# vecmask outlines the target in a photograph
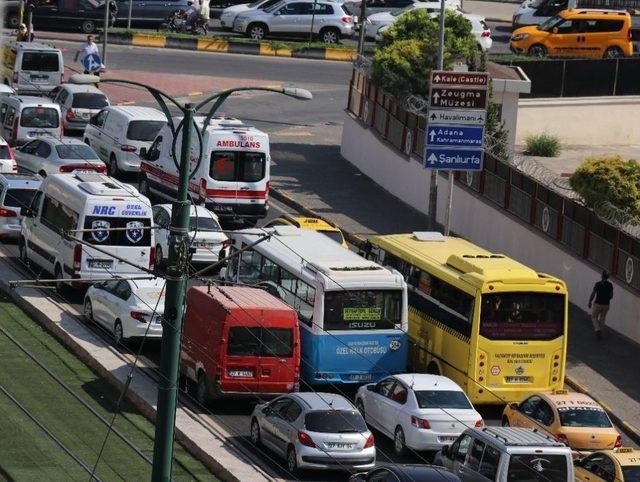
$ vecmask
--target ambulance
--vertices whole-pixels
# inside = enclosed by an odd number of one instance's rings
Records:
[[[197,134],[193,131],[190,155],[190,170],[193,174],[189,186],[189,191],[195,203],[203,205],[223,219],[240,219],[250,226],[267,215],[270,172],[270,158],[269,139],[267,134],[237,119],[229,117],[214,117],[204,130],[204,117],[198,116],[194,121],[202,133],[202,160],[198,166],[200,147]],[[141,149],[141,166],[138,189],[144,196],[156,196],[169,201],[176,199],[178,185],[178,168],[173,153],[180,159],[182,132],[175,141],[175,151],[171,129],[168,125],[163,127],[149,149]],[[176,116],[173,120],[175,127],[180,124],[181,118]]]

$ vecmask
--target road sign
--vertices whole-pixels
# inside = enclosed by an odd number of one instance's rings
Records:
[[[433,124],[429,123],[426,132],[426,144],[430,146],[459,147],[477,147],[482,148],[484,135],[484,127],[472,126],[465,126],[443,125]]]
[[[431,76],[431,85],[448,85],[457,86],[482,87],[487,88],[489,77],[487,73],[481,72],[464,72],[442,71],[432,71]]]
[[[424,167],[428,169],[449,170],[471,170],[480,171],[482,168],[483,154],[483,148],[456,149],[441,147],[426,146],[424,159],[425,159]]]
[[[82,63],[85,70],[92,73],[96,73],[100,71],[102,66],[102,61],[99,55],[95,54],[89,54],[82,59]]]
[[[436,124],[474,125],[481,126],[485,125],[486,113],[484,110],[479,110],[475,111],[471,110],[466,111],[460,110],[431,109],[428,113],[428,122]]]
[[[471,89],[466,88],[446,87],[432,87],[430,94],[430,107],[445,107],[449,109],[453,108],[466,109],[486,109],[487,90],[475,88]]]

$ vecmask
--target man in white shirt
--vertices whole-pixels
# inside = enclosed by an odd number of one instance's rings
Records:
[[[94,35],[88,35],[87,40],[82,46],[81,49],[76,52],[74,61],[78,61],[78,59],[81,55],[81,62],[84,66],[84,59],[88,56],[93,54],[98,55],[99,51],[98,46],[94,41]],[[97,72],[91,72],[85,69],[83,74],[92,74],[99,75],[99,71]]]

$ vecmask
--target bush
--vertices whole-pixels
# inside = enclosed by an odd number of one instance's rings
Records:
[[[526,144],[526,153],[533,156],[552,157],[556,157],[560,152],[561,147],[559,139],[553,136],[546,134],[539,134],[541,135],[530,136],[525,140]]]
[[[586,159],[569,179],[572,187],[585,201],[591,207],[603,202],[607,201],[623,211],[634,216],[640,216],[640,164],[634,160],[625,161],[619,156],[614,157],[594,157]]]

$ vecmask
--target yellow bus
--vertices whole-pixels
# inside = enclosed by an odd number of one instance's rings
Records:
[[[439,374],[449,377],[461,385],[474,404],[500,404],[522,400],[534,392],[561,389],[564,383],[568,320],[568,296],[565,282],[537,271],[501,254],[494,254],[460,238],[443,236],[439,233],[416,232],[411,234],[382,235],[371,238],[370,257],[382,264],[396,269],[404,275],[409,288],[409,366],[413,371]]]

